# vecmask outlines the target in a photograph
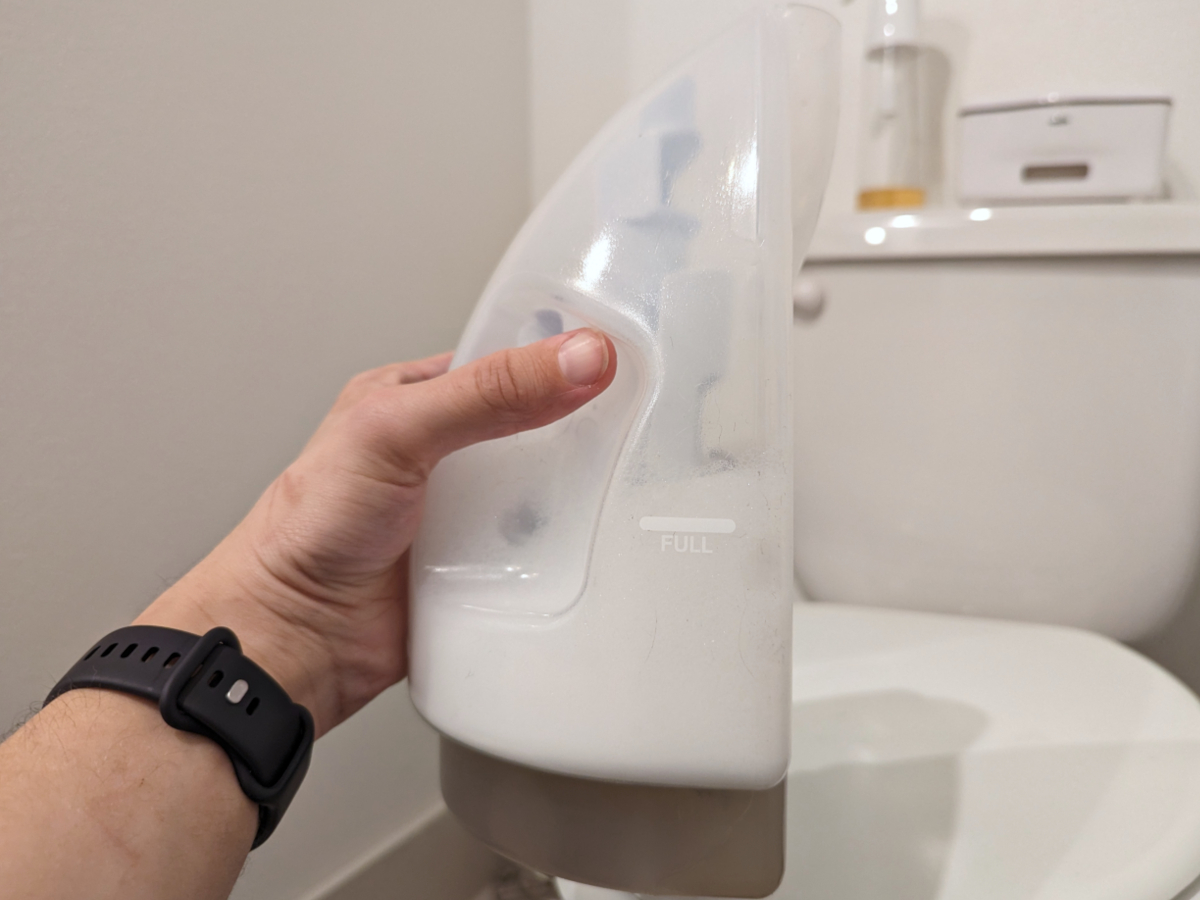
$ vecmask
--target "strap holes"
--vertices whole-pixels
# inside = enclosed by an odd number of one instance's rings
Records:
[[[178,653],[172,653],[165,661],[163,665],[164,668],[172,668],[182,656]]]
[[[112,643],[101,654],[101,658],[106,657],[119,645],[116,643]]]
[[[142,657],[142,662],[147,662],[154,657],[157,653],[159,649],[158,647],[151,647]]]
[[[259,698],[255,697],[256,698],[251,699],[247,706],[246,711],[247,715],[253,715],[259,704]]]
[[[88,659],[103,645],[96,645],[85,655],[84,660]]]
[[[136,649],[138,645],[134,643],[126,647],[124,651],[120,654],[120,658],[124,659],[129,657]]]
[[[215,688],[221,681],[223,677],[223,672],[218,670],[219,671],[214,672],[208,681],[208,686],[211,688]]]

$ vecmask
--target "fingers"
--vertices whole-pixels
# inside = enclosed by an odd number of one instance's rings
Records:
[[[468,445],[549,424],[579,408],[607,388],[616,373],[616,349],[605,335],[590,329],[582,329],[521,347],[500,351],[432,379],[372,393],[359,406],[375,458],[381,466],[423,476],[445,455]]]
[[[448,371],[453,355],[453,351],[447,351],[428,358],[413,362],[396,364],[399,385],[424,381],[444,374]]]
[[[442,375],[448,370],[453,354],[449,351],[420,360],[395,363],[360,373],[350,380],[341,392],[333,408],[336,411],[351,407],[369,394],[379,389],[420,382]]]

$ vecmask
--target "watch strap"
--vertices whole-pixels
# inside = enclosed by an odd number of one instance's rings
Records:
[[[202,735],[218,743],[229,755],[242,791],[259,806],[259,824],[253,847],[261,845],[273,831],[294,796],[309,766],[314,735],[313,721],[308,709],[291,701],[284,689],[264,670],[242,654],[235,634],[227,628],[214,628],[202,636],[159,626],[135,625],[115,630],[90,649],[64,676],[45,699],[47,704],[65,691],[87,687],[119,690],[156,702],[165,721],[174,728]]]

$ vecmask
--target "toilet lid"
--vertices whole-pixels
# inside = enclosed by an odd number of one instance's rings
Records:
[[[873,898],[939,900],[1171,900],[1200,875],[1200,701],[1174,678],[1140,655],[1100,635],[1060,627],[817,604],[799,604],[794,621],[793,746],[789,786],[787,875],[776,897],[810,900]]]
[[[794,619],[793,743],[788,790],[787,869],[776,900],[1186,900],[1200,892],[1200,701],[1174,678],[1140,655],[1100,635],[1065,628],[869,608],[801,603]],[[630,895],[566,884],[564,895],[579,900],[613,900]]]

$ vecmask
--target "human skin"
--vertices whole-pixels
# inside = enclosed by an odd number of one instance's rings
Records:
[[[608,337],[586,329],[498,353],[448,372],[449,354],[368,371],[352,379],[297,459],[273,482],[239,525],[199,564],[155,601],[134,621],[200,633],[221,625],[234,630],[245,652],[312,713],[318,738],[407,674],[408,552],[419,523],[427,477],[440,458],[464,446],[549,424],[585,404],[610,385],[616,370],[616,351]],[[81,688],[58,697],[0,746],[0,898],[227,898],[245,861],[257,826],[257,809],[242,793],[226,753],[205,738],[171,729],[149,701],[111,691]]]

